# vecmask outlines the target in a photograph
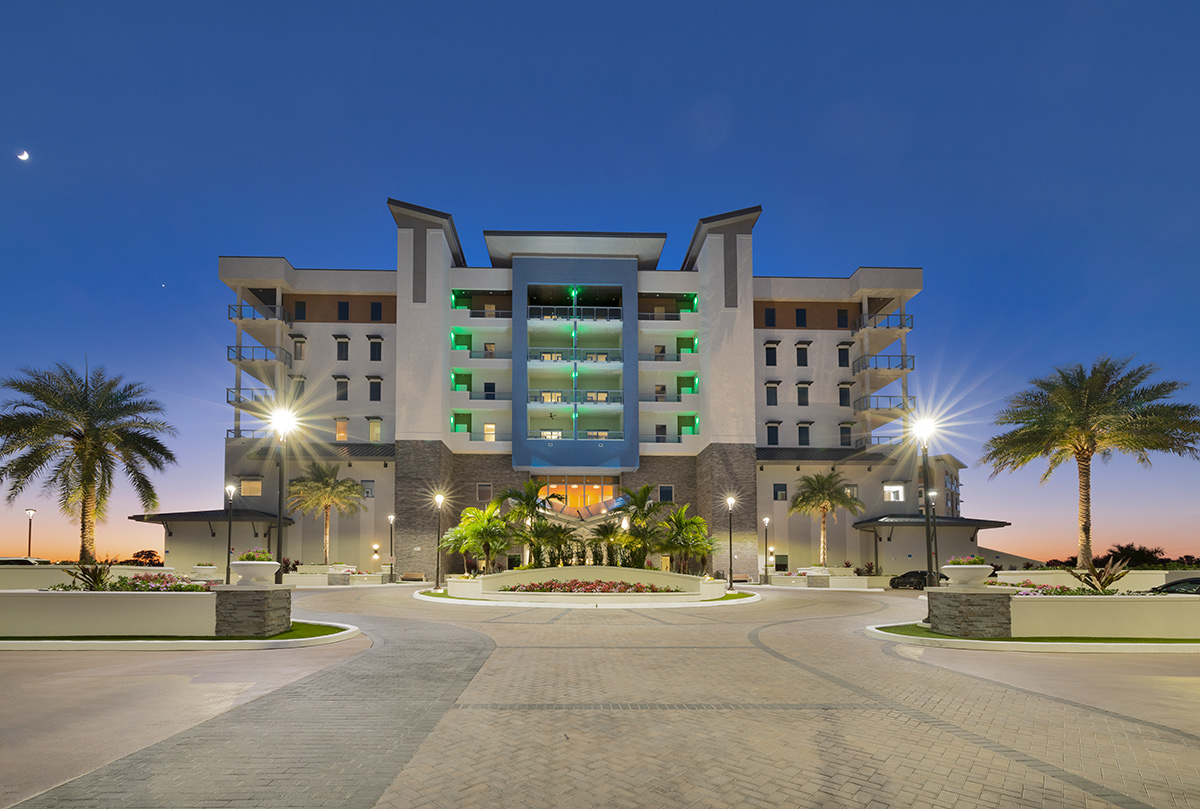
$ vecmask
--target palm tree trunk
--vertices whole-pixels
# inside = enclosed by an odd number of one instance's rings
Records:
[[[96,499],[94,486],[85,484],[83,488],[81,507],[81,542],[79,558],[79,564],[91,563],[95,562],[95,521]]]
[[[1077,569],[1086,569],[1092,565],[1090,494],[1090,466],[1091,456],[1081,453],[1076,455],[1079,480],[1079,497],[1078,518],[1079,524]]]
[[[324,523],[323,530],[324,561],[325,565],[329,565],[329,546],[330,524],[331,506],[326,505],[323,510]]]
[[[820,533],[819,566],[823,567],[827,566],[827,551],[826,530],[827,510],[822,508],[820,512]]]

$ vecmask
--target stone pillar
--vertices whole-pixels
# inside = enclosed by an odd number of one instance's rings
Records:
[[[291,605],[293,585],[222,585],[211,588],[216,594],[216,635],[220,637],[252,637],[263,638],[273,636],[291,629]]]
[[[396,569],[399,574],[421,572],[426,581],[433,581],[436,565],[437,544],[441,533],[453,525],[451,512],[455,513],[463,507],[463,493],[453,490],[453,455],[442,441],[397,440],[396,444],[394,501]],[[438,516],[434,498],[440,491],[448,500],[442,507],[441,530],[438,530]],[[442,556],[442,575],[446,573],[446,556]]]
[[[732,494],[736,499],[733,515],[733,572],[735,576],[746,575],[749,581],[756,581],[760,575],[758,551],[759,544],[756,483],[757,468],[754,444],[709,444],[696,458],[697,508],[699,515],[705,518],[716,544],[711,564],[712,571],[729,570],[729,512],[725,499]]]
[[[931,588],[925,590],[929,606],[930,628],[933,632],[965,638],[1003,638],[1012,637],[1010,607],[1012,594],[1007,587],[970,589]]]

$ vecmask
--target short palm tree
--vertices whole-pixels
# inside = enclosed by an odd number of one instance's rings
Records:
[[[560,494],[542,495],[543,483],[531,478],[518,487],[509,487],[498,493],[493,500],[498,506],[506,502],[510,503],[510,509],[505,516],[516,532],[522,535],[530,547],[530,554],[535,567],[542,564],[542,543],[547,532],[545,512],[550,509],[550,501],[564,502]]]
[[[485,559],[485,573],[491,570],[493,557],[507,550],[511,543],[511,536],[508,523],[500,516],[500,504],[494,501],[489,503],[482,509],[470,507],[463,510],[458,525],[445,535],[447,539],[454,537],[454,547],[449,549]]]
[[[1099,358],[1087,370],[1080,364],[1061,366],[1048,376],[1031,381],[1032,388],[1011,396],[995,419],[995,426],[1013,426],[1012,430],[993,437],[985,444],[982,462],[992,467],[992,477],[1006,470],[1011,472],[1044,457],[1048,463],[1043,482],[1062,464],[1074,458],[1078,472],[1078,566],[1087,568],[1091,563],[1091,462],[1095,456],[1107,462],[1115,452],[1133,455],[1143,466],[1150,466],[1150,451],[1200,458],[1200,406],[1164,401],[1186,385],[1176,381],[1150,383],[1146,381],[1158,370],[1152,363],[1129,368],[1130,359]]]
[[[20,395],[0,405],[0,482],[9,482],[8,503],[12,503],[33,481],[44,477],[43,490],[57,496],[60,509],[67,515],[78,514],[80,522],[80,563],[95,562],[95,520],[103,520],[118,468],[131,483],[147,512],[157,507],[157,497],[145,467],[159,472],[176,458],[157,436],[174,434],[174,429],[161,419],[162,404],[146,396],[148,389],[140,383],[123,383],[123,376],[107,377],[102,367],[83,374],[59,362],[52,370],[21,369],[22,376],[0,380],[0,387]]]
[[[837,509],[842,508],[854,515],[861,514],[866,505],[849,491],[850,483],[835,471],[826,474],[818,473],[800,478],[797,482],[797,491],[790,504],[787,515],[802,513],[807,515],[820,514],[820,526],[819,566],[823,567],[827,565],[827,516],[832,512],[835,523],[837,519]]]
[[[616,566],[615,547],[621,534],[620,524],[616,520],[610,519],[593,526],[589,532],[593,542],[593,563],[598,565],[605,564]]]
[[[328,565],[329,557],[330,518],[332,509],[336,508],[339,514],[352,514],[364,509],[365,490],[360,483],[351,479],[338,479],[341,465],[313,462],[303,476],[289,482],[287,504],[290,509],[307,515],[319,513],[323,515],[323,537],[324,563]]]
[[[687,573],[688,564],[691,557],[706,558],[712,552],[714,544],[713,539],[710,535],[706,521],[701,516],[687,516],[689,504],[683,504],[675,509],[663,519],[661,524],[664,530],[662,545],[667,552],[678,557],[677,564],[679,573]]]
[[[636,490],[624,487],[620,489],[626,501],[620,506],[611,510],[612,514],[619,515],[628,520],[628,526],[625,530],[626,542],[631,558],[631,567],[643,567],[647,555],[654,551],[663,534],[658,517],[666,505],[660,501],[655,501],[651,498],[656,488],[653,484],[647,484]]]

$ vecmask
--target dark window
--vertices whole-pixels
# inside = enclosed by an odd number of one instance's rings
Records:
[[[775,327],[775,308],[769,307],[764,309],[764,325],[767,327]]]
[[[850,398],[851,390],[847,387],[839,387],[839,406],[846,407],[851,406]]]
[[[348,398],[348,380],[336,380],[336,400],[341,401],[346,401]]]
[[[297,361],[303,361],[305,358],[305,340],[294,340],[293,359]]]
[[[776,348],[773,346],[767,346],[765,350],[765,364],[768,366],[776,366]]]
[[[810,443],[810,425],[798,425],[798,446],[808,446]]]
[[[838,347],[838,367],[849,367],[849,347]]]
[[[339,301],[337,304],[337,319],[340,321],[349,321],[349,301]]]
[[[809,390],[807,385],[797,386],[797,404],[800,406],[809,406]]]
[[[294,307],[294,320],[306,320],[306,301],[294,301],[293,305]]]
[[[788,569],[788,554],[775,554],[775,565],[774,570],[777,572],[786,572]]]
[[[364,491],[364,498],[374,498],[375,480],[364,480],[366,479],[360,481]]]
[[[484,400],[495,400],[496,398],[495,382],[484,382]]]
[[[778,425],[770,424],[772,425],[767,425],[766,432],[766,441],[767,445],[778,445]]]
[[[381,389],[382,385],[381,380],[374,379],[376,380],[369,380],[369,401],[381,401]]]
[[[837,328],[848,328],[848,310],[844,309],[837,309]]]
[[[768,385],[766,388],[766,405],[770,406],[774,406],[778,404],[777,397],[777,385]]]
[[[796,327],[803,328],[807,326],[806,309],[800,308],[795,309],[795,323]]]
[[[303,396],[305,388],[305,380],[302,376],[294,379],[294,384],[293,393],[296,398]]]
[[[479,501],[490,502],[492,498],[492,483],[477,483],[477,500]]]
[[[370,361],[381,361],[382,349],[382,341],[370,341],[370,355],[369,357]]]
[[[658,487],[659,501],[665,503],[670,503],[674,502],[673,497],[673,485],[661,485]]]
[[[796,346],[796,363],[798,367],[807,367],[808,363],[808,350],[806,346]]]
[[[340,340],[337,342],[336,359],[340,361],[348,361],[349,345],[348,341]]]
[[[851,446],[851,427],[846,425],[840,426],[840,442],[841,446]]]
[[[775,483],[773,486],[773,499],[776,501],[785,501],[788,499],[787,492],[787,483]]]
[[[370,321],[382,321],[382,302],[376,301],[372,301],[370,304]]]

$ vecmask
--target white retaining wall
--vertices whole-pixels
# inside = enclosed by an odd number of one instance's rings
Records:
[[[216,632],[216,594],[212,592],[0,592],[0,636],[15,637],[110,636],[214,636]]]
[[[1193,595],[1156,595],[1143,597],[1129,596],[1014,596],[1010,597],[1011,637],[1110,637],[1133,638],[1200,638],[1200,597]]]

